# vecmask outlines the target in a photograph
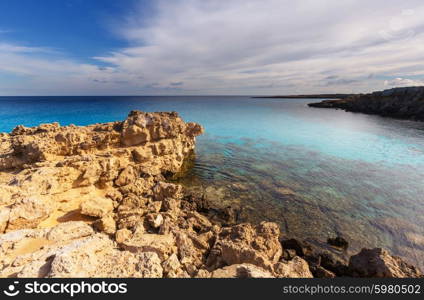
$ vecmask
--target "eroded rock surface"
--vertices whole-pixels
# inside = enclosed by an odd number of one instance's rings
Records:
[[[390,255],[386,250],[380,248],[370,249],[363,248],[360,253],[351,257],[349,263],[349,269],[352,275],[356,277],[391,277],[402,278],[419,277],[424,276],[417,268],[405,262],[399,257]]]

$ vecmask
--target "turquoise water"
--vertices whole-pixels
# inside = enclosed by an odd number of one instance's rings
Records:
[[[295,99],[254,99],[247,97],[7,97],[0,97],[0,132],[12,130],[17,124],[32,126],[42,123],[57,121],[64,125],[69,124],[83,125],[124,119],[128,112],[133,109],[148,111],[178,111],[185,120],[199,122],[206,128],[206,134],[198,138],[195,167],[181,182],[194,190],[200,191],[211,200],[224,205],[237,202],[244,208],[242,218],[249,221],[270,220],[278,222],[286,235],[322,240],[339,232],[343,233],[351,242],[353,252],[364,246],[378,246],[385,247],[421,266],[424,258],[424,151],[424,123],[397,120],[334,110],[310,108],[305,104],[319,100]]]

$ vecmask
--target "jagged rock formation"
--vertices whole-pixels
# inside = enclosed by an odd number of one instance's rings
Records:
[[[419,271],[386,254],[382,255],[376,271],[361,269],[365,258],[352,259],[350,264],[325,253],[317,252],[309,244],[295,240],[281,240],[280,228],[274,223],[264,222],[257,224],[235,224],[233,207],[210,216],[211,209],[204,199],[184,193],[182,186],[167,182],[165,178],[181,171],[192,155],[195,144],[195,137],[204,131],[199,124],[183,122],[176,113],[145,113],[133,111],[125,121],[81,127],[50,124],[29,128],[19,126],[9,134],[1,134],[0,163],[0,277],[197,277],[201,278],[308,277],[363,276],[420,276]],[[394,261],[396,270],[389,274],[379,271],[386,262],[390,271]]]
[[[373,114],[390,117],[415,120],[424,121],[424,87],[406,87],[404,88],[397,88],[366,94],[360,94],[338,100],[327,100],[317,103],[310,103],[308,106],[322,108],[337,108],[352,112],[359,112],[369,114]]]

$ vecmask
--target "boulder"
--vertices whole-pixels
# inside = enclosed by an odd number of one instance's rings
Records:
[[[184,277],[185,274],[183,270],[182,271],[182,266],[176,254],[174,253],[170,255],[168,259],[164,261],[162,265],[165,276],[165,277],[170,278],[175,278]]]
[[[124,169],[121,172],[118,177],[115,181],[115,185],[119,186],[119,187],[127,185],[133,182],[137,179],[137,173],[134,167],[133,166],[129,166]]]
[[[158,228],[162,225],[164,220],[162,215],[160,214],[155,213],[151,213],[151,214],[146,215],[146,219],[149,225],[153,228]]]
[[[210,243],[213,238],[213,233],[211,232],[206,233],[199,235],[190,232],[186,232],[178,230],[174,232],[178,254],[181,263],[190,275],[194,275],[197,270],[205,264],[206,256],[209,252],[210,248]]]
[[[348,266],[346,262],[339,259],[332,254],[328,252],[325,252],[320,254],[321,261],[320,262],[321,267],[325,268],[326,270],[330,271],[338,276],[347,276],[348,274]]]
[[[386,250],[379,248],[369,249],[363,248],[358,254],[351,257],[349,263],[349,271],[352,276],[357,277],[365,277],[369,278],[374,277],[381,278],[385,277],[396,278],[412,278],[421,277],[422,275],[419,269],[405,262],[399,257],[390,255]]]
[[[81,206],[81,213],[88,216],[96,217],[100,218],[106,215],[111,212],[114,208],[113,206],[113,202],[110,198],[100,197],[94,197],[89,200],[82,203]]]
[[[177,251],[174,238],[171,234],[165,235],[142,233],[140,234],[134,234],[129,238],[125,240],[120,242],[120,246],[124,249],[134,253],[147,252],[153,252],[157,254],[162,261],[168,258],[172,253],[176,253]]]
[[[138,261],[136,265],[136,269],[142,278],[159,278],[163,277],[163,269],[161,266],[161,261],[157,254],[153,252],[144,252],[139,254],[136,258]]]
[[[70,221],[68,222],[62,223],[50,229],[46,235],[46,239],[53,241],[67,241],[80,238],[86,237],[94,234],[94,231],[91,226],[90,226],[84,222],[80,221]]]
[[[156,253],[152,252],[133,253],[126,251],[113,250],[104,256],[105,261],[98,269],[99,274],[95,277],[118,278],[163,278],[163,269],[159,258]]]
[[[313,251],[312,247],[309,243],[305,241],[301,241],[297,239],[291,238],[293,239],[283,239],[281,242],[283,249],[290,249],[295,251],[297,256],[303,257],[312,255]]]
[[[348,248],[349,244],[347,240],[340,236],[338,236],[334,238],[328,238],[327,242],[328,244],[336,247],[341,248],[345,250]]]
[[[208,266],[214,266],[240,264],[247,263],[255,265],[271,271],[274,264],[278,261],[282,254],[282,248],[279,239],[280,230],[277,224],[268,222],[263,222],[255,227],[250,224],[242,224],[227,228],[223,228],[219,234],[208,258]]]
[[[154,194],[154,197],[156,201],[162,201],[166,199],[167,198],[172,198],[177,199],[181,197],[182,191],[182,187],[183,186],[170,183],[160,182],[158,182],[154,188],[153,190]]]
[[[115,244],[105,235],[98,234],[77,240],[65,246],[57,252],[51,264],[51,268],[48,276],[57,278],[62,277],[95,277],[100,276],[99,271],[100,268],[104,262],[104,254],[113,249]]]
[[[287,278],[312,278],[313,276],[310,271],[308,263],[303,259],[296,255],[292,260],[288,261],[280,261],[274,265],[274,272],[278,277]]]
[[[336,274],[320,266],[315,266],[311,268],[310,268],[312,273],[314,277],[319,278],[335,278],[336,276]]]
[[[116,223],[112,215],[107,215],[105,216],[93,223],[93,224],[98,230],[110,235],[113,235],[116,231]]]

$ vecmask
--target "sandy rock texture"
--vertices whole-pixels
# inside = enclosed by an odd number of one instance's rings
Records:
[[[374,265],[366,264],[369,254],[360,253],[348,264],[328,254],[316,253],[309,245],[294,239],[283,239],[278,224],[267,222],[256,224],[235,224],[233,209],[227,209],[217,213],[217,209],[210,207],[205,199],[185,194],[183,187],[166,180],[182,172],[193,156],[196,136],[203,133],[203,127],[194,123],[186,123],[175,113],[148,113],[132,111],[124,121],[82,127],[47,124],[31,128],[18,126],[9,134],[0,134],[0,277],[129,277],[152,278],[156,277],[179,278],[251,278],[294,277],[299,278],[349,276],[371,276],[418,277],[422,274],[403,262],[384,253],[376,254],[381,260]],[[213,218],[209,218],[211,210],[215,213]]]

